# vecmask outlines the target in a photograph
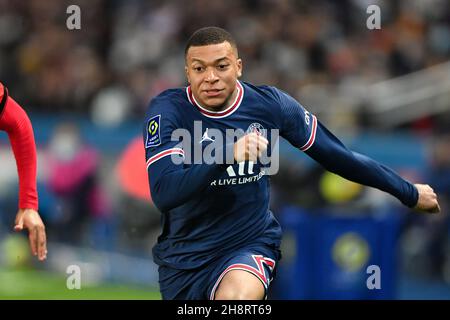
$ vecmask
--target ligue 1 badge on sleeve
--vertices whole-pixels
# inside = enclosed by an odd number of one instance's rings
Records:
[[[146,148],[155,147],[161,144],[160,129],[160,121],[161,115],[157,115],[149,119],[147,126],[147,136],[145,146]]]

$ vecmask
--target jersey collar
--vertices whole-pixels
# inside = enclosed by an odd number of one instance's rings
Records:
[[[226,117],[230,115],[236,111],[240,105],[243,99],[244,93],[244,89],[240,81],[237,81],[237,88],[238,92],[234,102],[230,105],[227,109],[219,111],[212,111],[208,110],[200,105],[196,100],[192,93],[191,86],[186,87],[186,91],[187,97],[190,103],[198,109],[200,113],[207,117],[212,118],[222,118]]]

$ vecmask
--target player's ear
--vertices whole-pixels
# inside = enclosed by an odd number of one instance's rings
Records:
[[[188,71],[188,67],[186,65],[185,67],[185,72],[188,83],[190,84],[190,79]]]
[[[242,76],[242,70],[243,68],[242,59],[238,58],[236,61],[237,65],[237,76],[238,78]]]

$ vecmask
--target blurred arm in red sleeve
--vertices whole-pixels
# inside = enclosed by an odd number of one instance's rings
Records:
[[[10,97],[6,88],[0,82],[0,130],[6,131],[10,140],[17,166],[19,179],[19,209],[16,218],[14,230],[19,232],[24,228],[28,229],[31,249],[33,254],[38,256],[40,260],[44,260],[47,252],[46,247],[46,238],[44,225],[38,213],[38,199],[36,183],[37,173],[36,167],[37,163],[36,149],[32,125],[26,113],[17,102]]]

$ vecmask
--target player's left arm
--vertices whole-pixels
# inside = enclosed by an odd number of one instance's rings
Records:
[[[358,183],[376,188],[389,193],[397,198],[406,206],[425,212],[436,213],[440,211],[437,197],[432,188],[428,185],[416,184],[414,185],[400,177],[398,174],[388,167],[366,156],[350,150],[337,138],[318,121],[315,136],[315,140],[312,146],[304,152],[325,167],[326,169],[347,179]]]
[[[34,255],[38,256],[39,260],[45,260],[47,252],[45,227],[38,213],[38,198],[36,185],[37,165],[36,149],[32,125],[30,120],[26,113],[15,100],[8,96],[6,88],[2,87],[3,98],[2,96],[3,106],[0,116],[0,130],[6,131],[8,135],[16,161],[19,178],[19,209],[16,215],[14,231],[20,231],[24,229],[28,229],[31,250]]]
[[[366,156],[350,150],[309,112],[293,98],[281,90],[271,89],[280,107],[280,120],[281,135],[293,145],[321,164],[326,169],[347,179],[358,183],[376,188],[389,193],[397,198],[407,206],[425,212],[435,213],[440,211],[436,195],[430,186],[419,184],[414,185],[402,178],[390,168]]]

